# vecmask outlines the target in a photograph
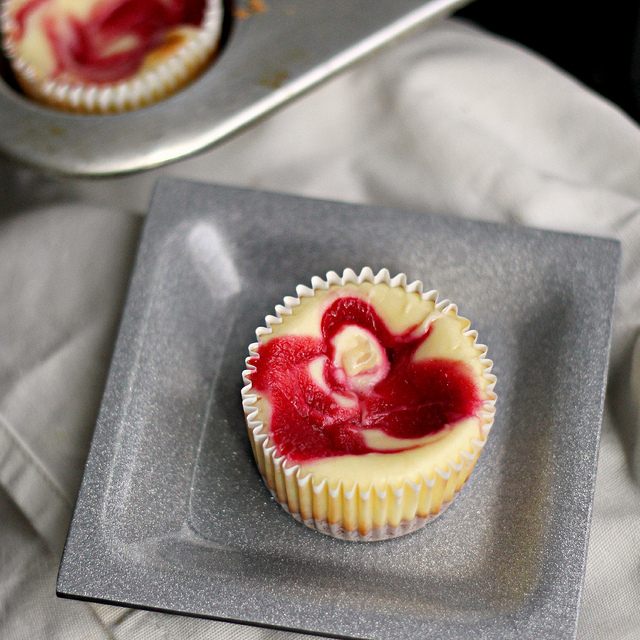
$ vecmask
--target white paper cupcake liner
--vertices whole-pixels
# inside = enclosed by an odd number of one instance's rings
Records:
[[[199,28],[185,37],[185,42],[148,70],[142,70],[129,80],[110,84],[81,84],[45,79],[30,65],[21,58],[15,44],[9,35],[15,31],[10,1],[3,3],[0,18],[2,29],[4,50],[18,83],[28,95],[45,104],[63,110],[88,114],[110,114],[124,112],[150,105],[168,97],[196,78],[212,60],[218,47],[221,35],[224,9],[222,0],[207,0],[203,21]]]
[[[390,524],[373,526],[362,534],[359,530],[347,530],[341,522],[331,523],[327,519],[303,518],[300,513],[291,511],[287,503],[280,501],[277,494],[274,490],[270,490],[275,500],[279,502],[280,506],[295,519],[309,528],[330,536],[344,540],[359,542],[370,542],[386,540],[402,536],[418,530],[444,513],[458,493],[454,493],[452,500],[443,502],[438,513],[428,515],[424,517],[416,516],[411,520],[404,520],[395,526]]]
[[[407,478],[400,487],[385,483],[362,487],[358,483],[347,489],[341,480],[333,489],[326,478],[320,479],[312,473],[302,474],[300,465],[292,463],[278,453],[256,405],[258,396],[252,390],[251,377],[256,368],[249,360],[258,356],[259,341],[250,345],[243,378],[242,401],[249,435],[256,463],[268,488],[280,505],[298,521],[315,530],[345,540],[370,541],[394,538],[415,531],[442,514],[455,498],[468,478],[481,452],[493,423],[496,398],[494,391],[496,379],[491,370],[493,364],[486,356],[487,347],[477,342],[477,332],[467,327],[461,334],[471,337],[484,369],[482,375],[487,379],[486,398],[479,413],[481,421],[480,437],[470,439],[467,447],[458,451],[458,462],[448,458],[445,464],[436,466],[432,478],[422,474],[418,480]],[[276,315],[266,316],[266,326],[256,329],[257,338],[272,332],[272,326],[281,323],[304,298],[314,296],[317,291],[347,284],[380,283],[418,293],[423,300],[433,301],[438,312],[458,315],[456,305],[447,300],[437,302],[438,292],[433,290],[424,293],[421,281],[408,282],[404,273],[391,278],[386,268],[375,274],[368,266],[358,274],[347,268],[342,276],[330,271],[325,278],[313,277],[310,287],[299,285],[296,289],[297,297],[285,297],[283,304],[275,306]]]

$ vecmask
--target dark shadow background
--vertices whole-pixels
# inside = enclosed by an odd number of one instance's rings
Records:
[[[593,4],[563,0],[543,0],[536,2],[523,3],[510,0],[477,0],[455,14],[467,19],[492,32],[520,43],[538,52],[623,109],[636,121],[640,122],[640,0],[618,1]]]

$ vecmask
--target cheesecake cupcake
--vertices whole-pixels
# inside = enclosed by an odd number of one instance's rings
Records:
[[[387,269],[375,274],[367,267],[359,274],[347,269],[342,276],[330,271],[324,279],[315,276],[310,287],[299,285],[296,297],[288,297],[256,332],[258,341],[249,347],[242,392],[244,412],[254,456],[264,480],[278,502],[300,522],[323,533],[347,540],[383,540],[415,531],[444,512],[466,482],[482,450],[493,422],[496,397],[492,365],[469,322],[458,315],[456,306],[447,300],[437,301],[437,291],[424,292],[420,281],[408,284],[403,274],[391,278]]]
[[[220,39],[223,16],[222,0],[2,0],[1,20],[3,47],[17,84],[30,97],[47,105],[65,110],[90,114],[106,114],[131,110],[162,100],[186,85],[202,72],[215,56]]]

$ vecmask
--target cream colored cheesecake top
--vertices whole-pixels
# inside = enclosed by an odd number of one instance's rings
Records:
[[[4,36],[11,56],[38,78],[71,83],[103,85],[127,80],[144,71],[169,55],[197,33],[204,16],[205,0],[5,0],[3,23]]]
[[[460,464],[461,451],[473,451],[472,441],[484,441],[483,427],[490,421],[493,397],[489,362],[484,357],[484,349],[475,343],[475,333],[468,330],[469,321],[457,315],[454,305],[443,306],[404,288],[366,282],[332,287],[301,298],[290,315],[282,314],[283,322],[271,324],[272,332],[261,335],[258,356],[249,361],[257,369],[250,376],[253,392],[257,394],[258,419],[263,422],[272,441],[291,468],[298,467],[301,476],[312,474],[316,483],[326,478],[332,488],[342,482],[343,486],[400,485],[408,479],[417,482],[424,477],[433,478],[436,468],[446,469],[450,463]]]

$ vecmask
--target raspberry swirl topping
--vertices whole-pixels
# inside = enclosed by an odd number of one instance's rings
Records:
[[[417,350],[430,339],[432,325],[426,331],[416,325],[399,334],[392,332],[369,302],[356,296],[346,296],[335,299],[322,314],[320,337],[297,335],[280,335],[260,345],[256,356],[248,361],[256,368],[251,377],[253,388],[267,399],[270,408],[269,431],[279,453],[296,463],[337,456],[398,452],[420,446],[426,438],[435,437],[459,421],[477,415],[482,405],[482,399],[471,368],[463,361],[439,357],[419,359],[415,357]],[[380,440],[367,437],[373,431],[387,435],[396,445],[381,447],[374,444]]]
[[[143,66],[149,54],[158,49],[171,49],[182,42],[181,29],[198,27],[202,23],[205,9],[205,0],[100,0],[93,2],[77,2],[66,0],[29,0],[14,3],[12,27],[8,37],[13,47],[17,47],[34,68],[38,68],[53,79],[64,78],[91,84],[104,84],[122,81],[136,74]]]

